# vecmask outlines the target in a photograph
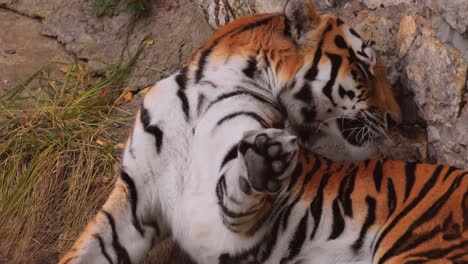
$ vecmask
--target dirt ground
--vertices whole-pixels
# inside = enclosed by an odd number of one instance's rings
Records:
[[[44,36],[39,33],[41,24],[39,20],[30,18],[8,10],[0,9],[0,90],[0,96],[3,90],[7,90],[11,88],[27,78],[42,67],[51,61],[68,62],[70,57],[62,46],[55,39]]]

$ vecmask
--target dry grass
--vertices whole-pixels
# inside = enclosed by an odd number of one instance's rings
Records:
[[[61,78],[50,78],[43,68],[21,85],[0,98],[0,224],[0,263],[55,263],[59,255],[69,248],[73,240],[107,197],[113,183],[116,160],[120,151],[114,147],[119,140],[112,132],[117,127],[128,126],[128,113],[124,114],[112,105],[122,91],[122,81],[140,53],[141,48],[127,64],[115,65],[100,71],[87,70],[77,63],[70,63]],[[39,80],[40,87],[31,87],[31,80]]]

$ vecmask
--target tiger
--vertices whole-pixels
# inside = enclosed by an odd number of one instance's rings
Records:
[[[140,263],[152,245],[171,235],[198,263],[224,263],[253,247],[268,248],[276,244],[263,237],[281,230],[273,226],[277,217],[273,201],[284,192],[284,187],[296,170],[298,142],[319,130],[335,135],[357,150],[377,144],[380,136],[399,120],[401,114],[385,75],[385,68],[373,51],[350,26],[336,16],[318,13],[310,0],[289,0],[282,13],[249,15],[224,25],[195,53],[190,61],[178,72],[157,82],[145,96],[126,144],[121,164],[121,172],[109,197],[69,251],[62,257],[59,263]],[[265,153],[280,155],[280,159],[265,159],[266,163],[271,164],[271,174],[279,176],[273,181],[264,181],[264,169],[250,165],[263,161],[247,153],[250,161],[243,156],[244,137],[262,129],[272,129],[273,135],[282,135]],[[289,152],[283,152],[282,139],[287,140]],[[285,127],[298,137],[281,133]],[[284,222],[281,231],[295,224]],[[271,262],[279,262],[273,255]],[[242,232],[248,226],[249,232]]]

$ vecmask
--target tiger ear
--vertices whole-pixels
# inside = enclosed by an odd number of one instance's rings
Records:
[[[299,40],[303,35],[309,31],[314,29],[319,23],[320,19],[320,14],[316,12],[315,7],[312,0],[289,0],[286,4],[284,10],[284,14],[290,27],[292,35],[296,37]]]

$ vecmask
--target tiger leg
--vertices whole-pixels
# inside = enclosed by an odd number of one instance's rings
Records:
[[[92,263],[140,263],[145,257],[147,252],[156,241],[168,236],[168,229],[160,218],[151,217],[145,212],[154,212],[155,210],[145,210],[148,206],[142,200],[146,199],[143,192],[137,192],[136,183],[127,172],[122,171],[121,175],[117,181],[111,194],[101,209],[89,224],[68,253],[60,260],[59,264]]]
[[[285,131],[277,129],[265,129],[256,131],[247,132],[239,144],[237,158],[233,160],[226,166],[223,174],[218,181],[216,192],[218,197],[218,201],[222,211],[223,221],[227,228],[234,232],[241,233],[245,232],[250,233],[255,231],[258,221],[266,217],[271,209],[271,197],[281,192],[288,183],[291,175],[296,166],[298,153],[298,146],[296,137],[288,134]]]

